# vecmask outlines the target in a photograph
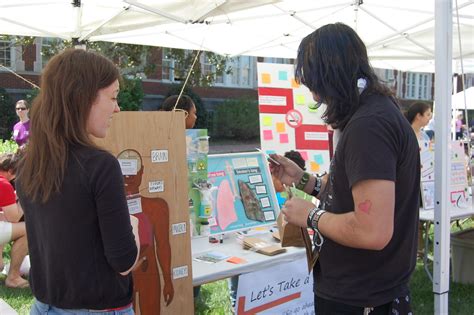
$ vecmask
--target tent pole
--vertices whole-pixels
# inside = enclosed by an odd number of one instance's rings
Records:
[[[435,314],[448,314],[450,247],[450,218],[449,209],[451,208],[448,191],[448,184],[450,177],[451,162],[450,157],[450,123],[451,119],[452,63],[452,0],[435,0],[435,103],[439,104],[435,109],[435,116],[438,120],[435,127],[437,136],[435,150],[435,188],[434,243],[433,280],[434,304]]]

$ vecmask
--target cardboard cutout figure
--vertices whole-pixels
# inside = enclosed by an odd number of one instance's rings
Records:
[[[128,149],[118,154],[118,160],[131,160],[131,172],[124,174],[125,190],[130,213],[139,219],[140,257],[143,261],[139,268],[133,272],[134,288],[134,308],[136,312],[143,315],[152,314],[160,314],[161,300],[161,292],[163,292],[163,297],[166,307],[173,301],[174,291],[171,275],[171,249],[169,239],[169,208],[167,202],[163,199],[158,197],[152,198],[141,196],[139,188],[141,184],[144,167],[140,153],[134,150]],[[161,268],[161,273],[164,283],[163,291],[161,291],[162,288],[158,263]]]

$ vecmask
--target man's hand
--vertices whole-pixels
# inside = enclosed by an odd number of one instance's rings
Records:
[[[301,227],[307,227],[307,220],[309,211],[316,206],[311,202],[301,198],[293,197],[285,202],[285,203],[281,210],[284,215],[284,219],[288,222]]]
[[[275,160],[280,163],[280,165],[270,162],[270,169],[272,174],[276,177],[284,184],[290,186],[294,184],[298,184],[300,180],[304,173],[304,171],[297,164],[285,157],[275,154],[269,155]]]

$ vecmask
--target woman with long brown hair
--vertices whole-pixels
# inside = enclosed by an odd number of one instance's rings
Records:
[[[137,263],[139,249],[137,219],[129,216],[123,186],[123,177],[117,160],[109,153],[94,145],[92,137],[104,138],[111,123],[113,114],[120,111],[117,101],[119,89],[119,72],[113,63],[101,55],[81,50],[67,50],[49,60],[41,78],[41,90],[34,102],[31,112],[31,135],[17,180],[17,191],[24,210],[31,262],[30,284],[36,300],[30,314],[62,314],[66,311],[83,314],[93,313],[98,314],[112,310],[120,310],[121,314],[134,314],[131,306],[133,285],[130,272]]]

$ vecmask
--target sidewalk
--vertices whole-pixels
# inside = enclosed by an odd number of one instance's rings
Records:
[[[218,142],[220,143],[214,143],[210,142],[209,150],[209,154],[220,154],[229,153],[244,152],[248,152],[257,151],[256,148],[260,148],[260,143],[257,139],[256,141],[250,142],[240,142],[242,143],[237,142],[233,142],[229,141],[229,143],[224,143]]]

